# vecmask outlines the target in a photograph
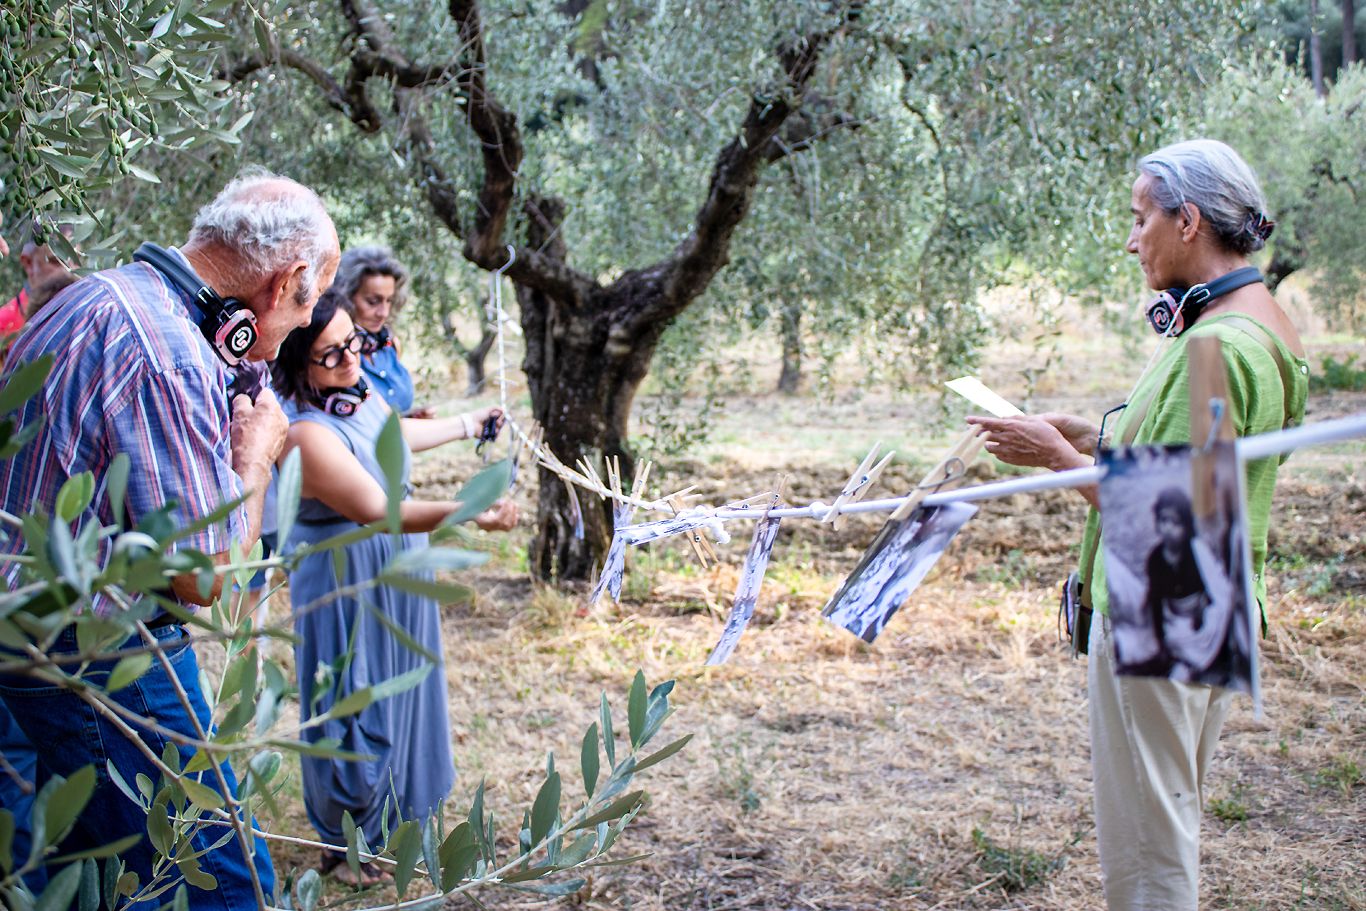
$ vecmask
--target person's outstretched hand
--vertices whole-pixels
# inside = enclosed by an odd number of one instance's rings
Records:
[[[1083,458],[1073,443],[1057,425],[1041,416],[1028,415],[1004,418],[981,416],[969,416],[966,422],[983,427],[988,433],[984,449],[1007,464],[1027,467],[1039,467],[1059,471],[1090,464],[1090,460]],[[1077,429],[1068,424],[1070,433]]]
[[[485,408],[469,412],[469,416],[480,429],[489,418],[497,418],[497,426],[499,430],[505,425],[506,419],[500,406],[490,406]]]
[[[1084,455],[1092,455],[1097,447],[1099,441],[1100,427],[1093,422],[1079,416],[1061,413],[1044,413],[1036,416],[1055,427],[1077,452]]]
[[[517,525],[518,508],[515,502],[508,500],[500,500],[493,507],[477,516],[473,521],[481,529],[487,531],[509,531]]]

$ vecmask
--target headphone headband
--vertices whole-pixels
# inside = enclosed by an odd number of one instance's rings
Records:
[[[1249,266],[1235,270],[1209,282],[1195,285],[1189,289],[1173,288],[1161,292],[1149,302],[1145,310],[1147,318],[1154,331],[1161,335],[1180,335],[1197,321],[1201,312],[1209,302],[1234,290],[1264,280],[1257,267]]]
[[[347,418],[354,416],[369,397],[370,391],[363,374],[353,387],[333,387],[317,391],[315,402],[326,414]]]
[[[144,242],[134,254],[133,259],[150,265],[190,298],[189,307],[193,318],[205,338],[228,366],[235,367],[242,361],[258,339],[255,315],[241,302],[232,298],[224,299],[168,251],[150,242]]]

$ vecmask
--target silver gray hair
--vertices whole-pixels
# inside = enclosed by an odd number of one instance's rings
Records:
[[[364,280],[371,275],[383,275],[395,278],[395,292],[391,302],[390,319],[406,304],[409,273],[406,267],[396,259],[388,247],[376,245],[349,248],[342,256],[334,284],[342,293],[342,306],[354,317],[354,298]]]
[[[257,166],[249,166],[225,186],[214,200],[200,209],[196,216],[189,236],[191,241],[210,242],[232,250],[263,271],[272,272],[301,259],[307,264],[296,297],[301,304],[312,297],[318,278],[332,250],[333,225],[320,198],[309,188]]]
[[[1153,179],[1150,195],[1154,203],[1173,216],[1187,203],[1195,204],[1221,244],[1232,253],[1247,255],[1263,248],[1273,226],[1266,211],[1266,201],[1256,175],[1242,157],[1228,145],[1217,140],[1195,139],[1167,146],[1142,158],[1137,169]]]

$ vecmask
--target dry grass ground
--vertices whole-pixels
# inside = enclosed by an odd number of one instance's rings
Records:
[[[536,587],[522,573],[524,535],[481,538],[493,560],[469,579],[479,591],[473,604],[443,607],[449,693],[458,773],[451,818],[461,815],[481,778],[508,835],[532,799],[549,750],[566,771],[566,794],[576,793],[578,744],[603,690],[622,711],[629,677],[640,667],[649,680],[677,679],[676,710],[659,743],[691,731],[697,736],[682,754],[645,774],[652,801],[619,850],[653,854],[639,865],[597,869],[582,890],[558,903],[574,907],[728,911],[743,909],[1075,909],[1103,907],[1091,811],[1084,661],[1073,660],[1056,635],[1056,584],[1070,568],[1084,515],[1079,496],[1057,492],[988,503],[873,647],[820,622],[819,609],[877,530],[876,520],[854,520],[842,534],[801,522],[784,528],[749,630],[728,666],[701,667],[725,619],[750,530],[740,524],[718,567],[702,572],[672,543],[633,555],[622,604],[588,607],[581,594]],[[1212,769],[1204,827],[1203,908],[1366,910],[1366,511],[1359,443],[1295,456],[1283,470],[1273,527],[1271,634],[1262,644],[1265,716],[1254,719],[1249,699],[1238,698]],[[794,501],[831,497],[871,440],[884,438],[903,453],[884,487],[900,492],[946,438],[933,400],[849,396],[832,404],[754,395],[734,398],[697,459],[664,466],[660,483],[697,483],[712,502],[764,488],[778,470],[794,476]],[[1071,336],[1064,360],[1036,386],[1036,407],[1077,407],[1090,414],[1124,393],[1098,342]],[[420,497],[446,496],[474,467],[468,454],[456,453],[419,464]],[[987,380],[1018,399],[1030,344],[999,346],[983,371]],[[293,773],[276,831],[311,836]],[[525,894],[491,890],[478,897],[489,909],[555,905]],[[1312,417],[1363,409],[1366,396],[1315,398]],[[281,871],[314,865],[316,854],[284,845],[274,853]]]

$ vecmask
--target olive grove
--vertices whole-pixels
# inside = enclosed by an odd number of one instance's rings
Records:
[[[1274,7],[1189,0],[1160,5],[990,2],[959,7],[776,0],[751,4],[569,2],[447,3],[316,0],[307,3],[209,4],[197,14],[177,6],[144,18],[139,79],[156,91],[114,106],[75,109],[87,134],[105,136],[103,155],[77,151],[39,122],[62,118],[59,84],[7,119],[27,182],[6,180],[9,217],[21,218],[34,191],[54,215],[64,201],[32,183],[59,163],[84,177],[111,250],[145,237],[176,241],[190,213],[242,162],[261,162],[314,185],[329,198],[344,240],[386,240],[413,267],[420,317],[442,332],[477,384],[491,335],[460,339],[449,329],[452,312],[479,302],[483,275],[504,267],[517,292],[532,413],[561,461],[619,457],[630,470],[630,407],[653,366],[658,388],[674,393],[729,340],[767,330],[783,339],[785,389],[852,348],[865,360],[869,382],[916,383],[969,368],[992,328],[977,304],[981,290],[1026,276],[1088,296],[1135,288],[1135,272],[1122,255],[1129,169],[1144,150],[1225,121],[1202,115],[1211,97],[1280,99],[1251,107],[1261,130],[1288,128],[1300,170],[1276,169],[1287,212],[1303,202],[1309,186],[1351,223],[1339,197],[1358,185],[1359,161],[1322,168],[1324,142],[1350,146],[1351,110],[1330,98],[1323,132],[1308,130],[1278,86],[1298,78],[1276,60],[1287,40]],[[586,578],[602,555],[611,529],[607,510],[587,510],[584,540],[575,539],[563,484],[543,474],[531,570],[541,578]],[[1294,227],[1275,237],[1272,275],[1319,267],[1341,233]],[[1343,71],[1332,91],[1345,96],[1353,71]]]

